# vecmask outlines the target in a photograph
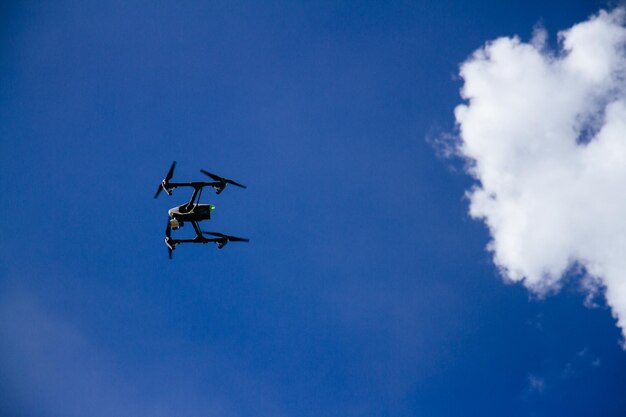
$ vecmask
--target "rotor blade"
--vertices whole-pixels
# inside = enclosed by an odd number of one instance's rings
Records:
[[[164,185],[163,183],[167,184],[171,178],[172,178],[176,163],[174,160],[164,180],[159,186],[154,196],[155,200],[158,197],[163,189]]]
[[[227,236],[227,239],[232,242],[247,242],[251,241],[247,238],[244,238],[232,236]]]
[[[226,235],[221,233],[213,232],[204,232],[204,231],[201,233],[214,236],[224,238],[229,241],[236,242],[249,242],[249,240],[250,239],[233,236]]]
[[[162,185],[159,185],[159,189],[158,187],[157,191],[154,196],[155,200],[158,197],[162,190],[163,190]]]
[[[213,174],[205,170],[200,170],[201,172],[210,177],[214,180],[220,182],[227,183],[243,188],[248,188],[244,185],[236,182],[230,179],[224,178],[219,176],[215,174]]]
[[[168,172],[167,177],[166,175],[165,179],[166,184],[173,176],[174,168],[175,170],[176,161],[173,161],[173,162],[169,171]]]
[[[241,184],[229,179],[225,179],[225,183],[226,182],[231,184],[245,189],[246,188],[248,188],[245,185]]]
[[[205,170],[201,170],[203,169],[199,170],[206,175],[212,178],[214,181],[225,182],[225,179],[217,175],[211,173]]]

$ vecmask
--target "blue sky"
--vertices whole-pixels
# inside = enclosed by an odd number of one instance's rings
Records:
[[[517,34],[526,41],[539,21],[552,36],[607,6],[599,1],[447,2],[159,2],[12,2],[1,6],[0,47],[0,148],[4,226],[0,241],[0,414],[18,416],[371,416],[624,416],[626,409],[622,372],[626,371],[626,355],[619,345],[620,331],[600,296],[596,309],[583,306],[586,294],[573,276],[558,294],[537,299],[519,284],[505,284],[485,247],[491,238],[484,224],[469,217],[466,191],[474,184],[459,161],[440,159],[430,139],[454,130],[454,107],[461,103],[459,65],[488,40]],[[153,200],[154,191],[173,159],[178,161],[175,180],[199,180],[201,168],[243,182],[249,189],[228,188],[223,194],[204,193],[203,201],[217,205],[212,221],[202,228],[251,238],[250,244],[233,244],[220,251],[209,245],[180,246],[169,262],[163,240],[167,209],[189,199],[185,190]]]

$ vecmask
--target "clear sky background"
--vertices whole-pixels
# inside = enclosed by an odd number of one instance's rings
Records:
[[[552,36],[595,13],[607,3],[593,0],[532,1],[248,2],[230,0],[221,2],[4,2],[0,9],[0,189],[4,210],[0,249],[0,414],[20,417],[51,416],[622,416],[626,415],[626,355],[619,345],[621,334],[600,296],[595,308],[584,307],[585,293],[574,276],[560,293],[539,300],[523,287],[504,283],[485,248],[491,237],[483,224],[470,218],[464,193],[474,184],[459,162],[439,158],[429,139],[454,131],[453,107],[461,103],[459,65],[488,40],[517,34],[526,41],[540,22]],[[249,189],[228,188],[219,197],[207,189],[202,201],[217,205],[213,219],[202,228],[251,238],[250,244],[179,246],[170,262],[163,242],[167,210],[190,198],[186,190],[151,198],[173,159],[178,161],[174,180],[201,180],[200,168],[243,182]]]

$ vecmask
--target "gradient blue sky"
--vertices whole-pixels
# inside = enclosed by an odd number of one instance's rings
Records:
[[[427,138],[454,130],[453,107],[460,102],[458,65],[487,40],[516,33],[526,40],[540,21],[552,35],[598,11],[606,2],[589,0],[536,1],[232,2],[2,2],[0,32],[0,192],[5,206],[0,247],[0,415],[30,416],[626,416],[626,355],[619,346],[620,333],[604,303],[593,309],[583,307],[584,294],[575,278],[561,293],[542,300],[533,299],[521,286],[504,284],[484,248],[490,238],[484,226],[468,217],[464,192],[473,184],[456,162],[439,159]],[[189,198],[185,190],[153,201],[152,195],[173,159],[178,161],[176,180],[198,180],[200,168],[242,181],[249,189],[228,189],[218,197],[207,191],[202,199],[217,206],[213,220],[203,228],[252,238],[250,244],[230,245],[219,252],[212,246],[181,246],[169,262],[163,240],[167,209]]]

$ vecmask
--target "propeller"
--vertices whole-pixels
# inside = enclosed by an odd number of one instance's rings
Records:
[[[231,184],[237,186],[241,188],[248,188],[244,185],[236,182],[230,179],[224,178],[219,176],[215,174],[213,174],[205,170],[200,170],[202,173],[208,176],[213,179],[213,180],[221,183],[225,186],[227,184]]]
[[[221,233],[215,232],[209,232],[203,231],[202,233],[204,234],[222,238],[224,238],[229,241],[236,241],[249,242],[249,239],[245,238],[238,237],[226,235]]]
[[[160,184],[158,189],[153,198],[157,198],[166,185],[173,176],[174,168],[175,170],[176,161],[173,161],[171,167],[162,183]]]
[[[233,236],[226,235],[221,233],[213,232],[208,232],[202,231],[203,234],[217,237],[220,239],[216,239],[216,243],[218,243],[218,248],[222,248],[226,243],[231,242],[249,242],[249,240],[250,239]]]

